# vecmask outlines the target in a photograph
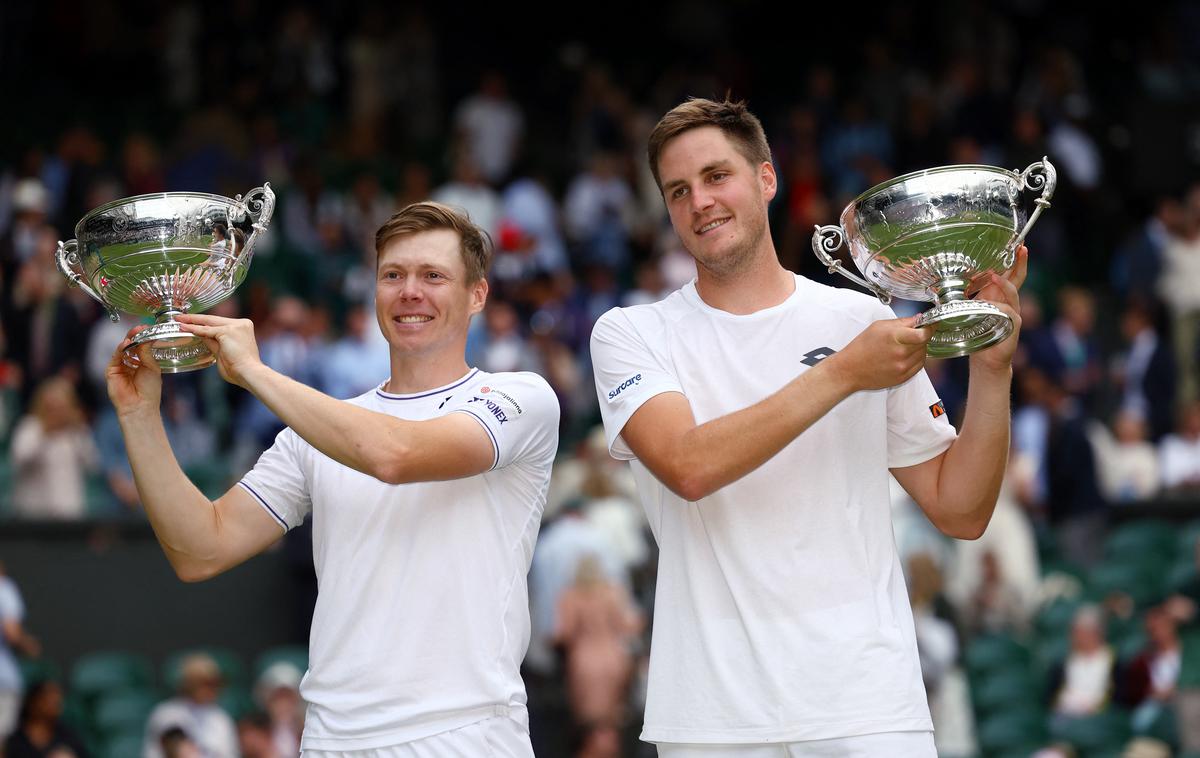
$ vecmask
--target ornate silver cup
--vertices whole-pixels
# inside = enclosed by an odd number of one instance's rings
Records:
[[[839,225],[817,226],[812,243],[815,254],[828,268],[867,288],[887,304],[893,297],[934,302],[936,306],[922,314],[917,326],[932,326],[936,329],[928,345],[929,357],[956,357],[979,351],[1005,339],[1013,331],[1012,319],[993,304],[967,299],[985,286],[988,272],[1004,273],[1014,266],[1017,249],[1043,210],[1048,207],[1056,185],[1056,170],[1046,158],[1019,172],[983,165],[956,165],[929,169],[900,176],[866,191],[843,210]],[[832,256],[845,242],[863,278],[844,269],[841,262]],[[1039,192],[1028,220],[1020,199],[1025,190]]]
[[[70,281],[104,306],[113,321],[119,321],[118,311],[156,318],[156,323],[139,333],[124,353],[124,362],[131,367],[139,364],[138,347],[152,342],[152,355],[165,374],[202,369],[216,360],[201,338],[183,330],[173,316],[211,307],[229,297],[246,277],[256,240],[266,228],[274,211],[275,195],[268,182],[261,186],[235,198],[203,193],[173,192],[138,196],[110,202],[87,213],[75,227],[75,239],[59,242],[56,259],[59,269]]]

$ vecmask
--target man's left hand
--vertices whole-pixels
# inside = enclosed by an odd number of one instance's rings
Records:
[[[234,319],[202,314],[183,314],[175,317],[185,330],[203,338],[206,344],[216,357],[220,375],[227,381],[250,391],[248,376],[262,365],[254,333],[254,323],[248,319]]]
[[[971,368],[998,372],[1010,370],[1018,342],[1021,326],[1019,289],[1025,280],[1027,273],[1028,249],[1022,244],[1018,249],[1016,262],[1012,269],[1003,275],[990,272],[988,282],[975,296],[974,300],[990,302],[1011,317],[1013,324],[1013,331],[1006,339],[988,348],[971,354],[970,359]]]

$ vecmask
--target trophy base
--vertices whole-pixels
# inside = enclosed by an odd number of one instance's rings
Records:
[[[152,356],[162,372],[170,374],[188,372],[203,369],[213,364],[216,358],[207,346],[202,338],[183,330],[175,320],[165,320],[157,323],[138,333],[124,352],[123,363],[132,368],[140,364],[140,357],[137,351],[141,345],[150,344]]]
[[[964,356],[987,348],[1007,338],[1013,332],[1013,323],[1009,316],[990,303],[964,300],[959,300],[935,307],[922,314],[916,325],[920,327],[933,326],[935,331],[927,347],[927,355],[932,358],[950,358]]]

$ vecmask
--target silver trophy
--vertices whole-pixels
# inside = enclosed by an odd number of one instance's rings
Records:
[[[936,306],[923,313],[917,325],[936,328],[926,350],[931,358],[957,357],[981,350],[1007,338],[1013,331],[1012,319],[993,304],[967,299],[986,285],[988,272],[1004,273],[1014,266],[1017,248],[1044,209],[1048,207],[1056,185],[1056,170],[1045,157],[1019,172],[985,165],[954,165],[909,173],[873,187],[849,204],[840,215],[840,225],[817,226],[812,242],[814,252],[828,268],[867,288],[886,304],[894,297],[933,302]],[[833,255],[845,242],[863,278],[846,270]],[[1038,193],[1027,221],[1021,196],[1026,190]]]
[[[275,195],[268,182],[234,198],[205,193],[173,192],[138,196],[110,202],[87,213],[75,228],[75,239],[59,242],[56,259],[59,270],[73,283],[103,305],[113,322],[119,321],[118,311],[156,318],[156,323],[137,334],[124,354],[125,365],[136,366],[140,360],[137,351],[142,344],[151,343],[151,354],[164,373],[194,371],[211,365],[216,359],[200,337],[183,330],[173,316],[204,310],[228,298],[247,275],[255,243],[266,228],[275,208]]]

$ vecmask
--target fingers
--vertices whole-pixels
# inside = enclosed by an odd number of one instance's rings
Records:
[[[203,324],[213,326],[231,323],[237,320],[229,318],[197,313],[195,314],[181,314],[174,316],[174,320],[181,323],[196,324]]]
[[[1007,275],[1007,280],[1012,283],[1015,288],[1019,289],[1023,284],[1026,278],[1028,269],[1028,250],[1026,246],[1022,244],[1017,251],[1017,261],[1013,268]]]
[[[222,326],[215,326],[203,325],[199,323],[194,323],[180,322],[182,330],[207,338],[215,340],[224,330]]]
[[[1000,291],[1003,300],[999,301],[988,297],[979,298],[998,305],[1002,303],[1009,305],[1015,308],[1019,307],[1020,299],[1017,285],[1010,278],[1006,278],[994,273],[991,273],[989,285],[997,287]],[[991,294],[986,292],[986,287],[985,291],[981,291],[980,295]]]

